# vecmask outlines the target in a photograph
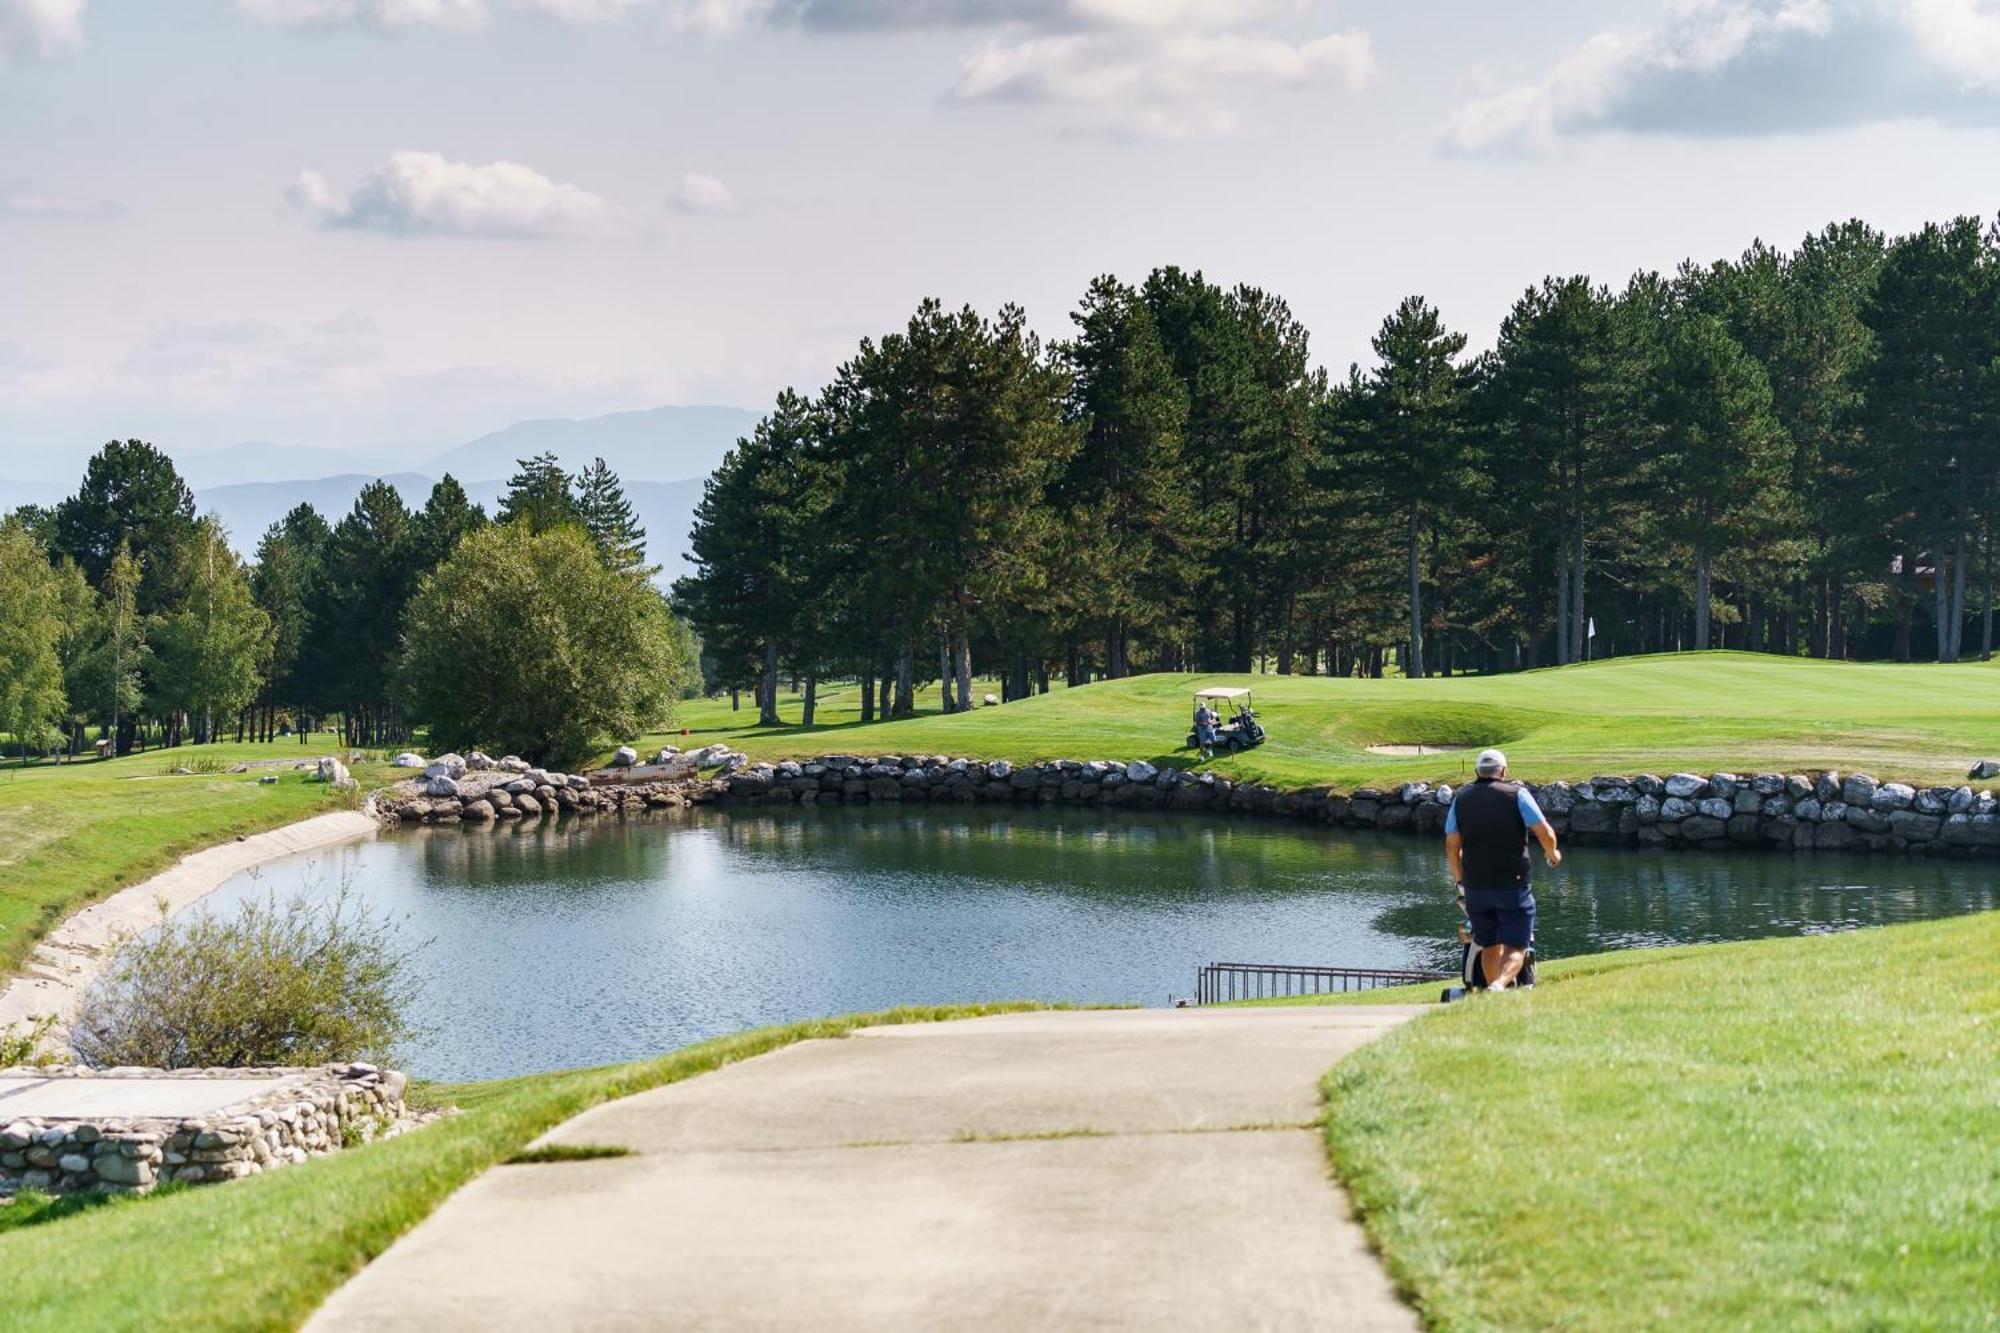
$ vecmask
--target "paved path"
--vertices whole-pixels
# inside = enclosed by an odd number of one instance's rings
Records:
[[[1415,1329],[1328,1174],[1318,1130],[1319,1080],[1332,1063],[1420,1010],[1378,1006],[1293,1009],[1039,1013],[865,1030],[846,1039],[813,1041],[592,1110],[555,1129],[544,1142],[629,1147],[634,1156],[498,1168],[474,1181],[337,1293],[308,1326],[311,1333],[476,1330],[1146,1330]]]

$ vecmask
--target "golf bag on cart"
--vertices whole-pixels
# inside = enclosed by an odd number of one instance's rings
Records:
[[[1487,980],[1484,974],[1481,952],[1474,942],[1462,891],[1457,899],[1461,915],[1456,934],[1461,947],[1460,974],[1463,984],[1446,988],[1441,992],[1440,1003],[1449,1003],[1463,998],[1470,991],[1487,989]],[[1522,968],[1514,983],[1517,988],[1533,988],[1535,983],[1536,949],[1531,936]]]

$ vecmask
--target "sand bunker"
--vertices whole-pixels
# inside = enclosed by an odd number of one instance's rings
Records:
[[[1448,746],[1421,744],[1382,744],[1365,747],[1370,754],[1389,756],[1424,756],[1466,752],[1476,747],[1466,746]]]

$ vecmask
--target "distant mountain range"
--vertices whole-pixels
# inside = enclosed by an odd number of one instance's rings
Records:
[[[448,473],[460,480],[471,498],[493,512],[519,460],[550,451],[572,473],[601,456],[618,475],[648,536],[648,559],[662,566],[665,580],[682,572],[688,529],[705,480],[736,441],[754,430],[758,415],[736,407],[660,407],[579,420],[551,419],[520,422],[387,474],[356,469],[360,456],[335,450],[251,442],[211,451],[169,451],[194,491],[200,511],[219,514],[240,551],[250,552],[265,530],[293,507],[308,502],[332,523],[348,511],[363,486],[378,476],[395,485],[407,505],[420,508],[435,480]],[[0,478],[0,513],[24,504],[53,505],[76,485]]]

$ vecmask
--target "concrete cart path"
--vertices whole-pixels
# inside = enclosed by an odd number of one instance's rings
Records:
[[[552,1130],[544,1143],[627,1147],[633,1156],[496,1168],[470,1184],[333,1296],[307,1327],[315,1333],[376,1333],[385,1328],[513,1330],[935,1330],[1416,1329],[1328,1173],[1319,1129],[1319,1080],[1335,1061],[1420,1011],[1406,1006],[1038,1013],[864,1030],[845,1039],[812,1041],[594,1109]]]

